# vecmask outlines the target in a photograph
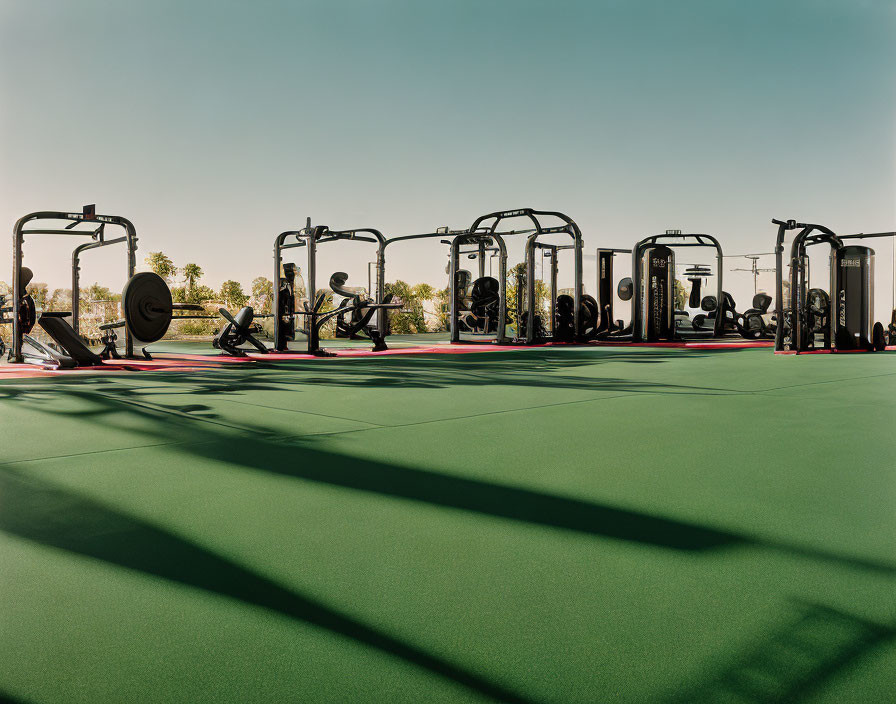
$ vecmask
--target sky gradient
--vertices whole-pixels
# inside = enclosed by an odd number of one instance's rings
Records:
[[[772,250],[772,216],[822,222],[841,232],[896,230],[896,3],[869,0],[759,1],[705,0],[366,2],[213,1],[0,0],[0,220],[8,226],[28,211],[97,205],[98,212],[127,215],[139,228],[141,255],[161,249],[179,263],[201,264],[209,284],[271,275],[272,238],[280,231],[300,227],[307,216],[336,228],[375,226],[390,235],[468,226],[479,213],[527,206],[565,211],[579,222],[589,253],[599,246],[629,247],[644,235],[671,228],[715,233],[728,253]],[[444,254],[436,244],[393,251],[389,277],[443,284]],[[25,262],[50,286],[67,286],[71,241],[28,242]],[[122,286],[120,251],[85,257],[82,281]],[[323,273],[342,268],[358,281],[371,250],[348,245],[322,260]],[[890,244],[879,244],[878,280],[889,282]],[[9,280],[10,247],[0,248],[0,280]],[[593,292],[593,262],[585,280]]]

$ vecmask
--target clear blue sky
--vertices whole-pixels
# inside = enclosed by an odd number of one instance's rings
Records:
[[[525,206],[565,210],[581,224],[588,248],[630,245],[644,234],[671,228],[717,233],[728,251],[769,251],[774,233],[770,217],[813,219],[844,231],[894,229],[896,181],[896,3],[871,0],[723,0],[457,1],[245,1],[0,0],[0,220],[8,224],[32,209],[73,209],[95,201],[100,212],[128,215],[137,225],[142,253],[162,249],[178,263],[199,262],[210,284],[270,274],[273,235],[301,226],[307,216],[338,229],[372,224],[390,235],[466,225],[481,212]],[[34,242],[25,251],[37,280],[67,286],[70,241]],[[440,283],[444,264],[440,248],[395,250],[389,276]],[[84,279],[120,286],[124,279],[112,252],[95,256],[84,266]],[[343,248],[321,265],[326,273],[340,267],[359,277],[370,252]],[[9,279],[9,246],[0,247],[0,279]],[[880,252],[888,281],[889,243]]]

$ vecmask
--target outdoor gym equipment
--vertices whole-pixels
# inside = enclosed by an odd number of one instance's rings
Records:
[[[455,238],[452,249],[450,267],[452,282],[456,281],[459,263],[457,244],[465,243],[476,237],[484,237],[496,243],[500,251],[502,272],[499,280],[497,308],[499,332],[506,312],[506,249],[503,242],[504,237],[513,234],[528,234],[525,246],[524,273],[518,276],[516,308],[517,334],[514,341],[529,344],[554,341],[571,342],[583,342],[593,338],[597,328],[597,302],[584,293],[582,278],[582,234],[576,222],[564,213],[523,208],[517,210],[499,211],[481,216],[474,221],[466,235]],[[550,261],[548,304],[549,327],[541,318],[536,293],[536,252]],[[573,252],[574,282],[573,295],[557,293],[558,252],[569,249]],[[497,229],[501,221],[524,217],[531,222],[532,228],[499,233]],[[571,244],[562,245],[544,242],[541,238],[553,234],[568,234],[572,240]],[[457,297],[452,297],[451,321],[458,319]],[[545,217],[561,220],[562,225],[546,226],[542,221]],[[452,342],[460,341],[458,327],[452,329]],[[494,295],[494,285],[489,292]]]
[[[705,312],[695,315],[691,321],[691,326],[694,331],[710,331],[714,328],[717,317],[721,316],[722,325],[726,335],[735,333],[746,339],[773,339],[775,327],[774,315],[768,312],[772,299],[766,294],[760,293],[753,296],[752,307],[739,314],[737,304],[729,292],[723,292],[721,307],[715,296],[704,296],[700,302],[700,308]]]
[[[896,236],[894,232],[845,235],[839,236],[825,226],[788,220],[771,220],[778,228],[776,243],[776,317],[778,321],[775,340],[775,351],[797,353],[816,350],[849,351],[881,351],[888,345],[888,334],[882,323],[873,321],[874,250],[865,246],[843,244],[847,240],[860,240]],[[830,248],[830,293],[821,288],[810,288],[808,246],[827,243]],[[784,242],[787,231],[798,230],[791,245],[789,261],[789,287],[784,285]]]
[[[451,343],[479,344],[506,343],[507,304],[506,299],[507,253],[504,237],[532,230],[499,232],[492,228],[482,227],[475,230],[452,230],[447,227],[441,227],[432,232],[398,236],[387,239],[380,245],[377,261],[377,279],[381,292],[385,279],[386,249],[395,243],[437,238],[441,244],[449,246],[449,260],[447,268],[449,293],[448,326]],[[478,275],[475,280],[470,271],[460,266],[463,257],[475,261]],[[491,263],[497,258],[497,277],[491,275]]]
[[[126,328],[128,340],[149,344],[162,338],[173,320],[184,319],[215,319],[217,316],[190,314],[204,310],[200,305],[173,303],[168,286],[160,276],[151,272],[141,272],[130,278],[125,286],[122,297],[123,320],[102,325],[104,348],[100,354],[94,353],[66,321],[71,312],[44,312],[37,316],[33,297],[22,293],[34,275],[29,268],[21,266],[18,327],[22,334],[21,361],[56,369],[101,365],[104,359],[137,359],[132,352],[123,356],[117,351],[115,329]],[[28,335],[36,324],[43,328],[54,341],[50,346]],[[5,319],[4,315],[13,312],[13,307],[5,307],[0,296],[0,324],[14,321]],[[152,359],[144,347],[141,356],[146,359]],[[178,311],[186,314],[174,315]]]
[[[140,272],[131,277],[124,286],[122,297],[122,308],[123,320],[109,323],[99,326],[104,332],[103,341],[105,345],[101,355],[104,359],[119,359],[123,357],[117,352],[115,329],[125,327],[128,337],[141,343],[141,354],[144,359],[152,359],[145,346],[163,338],[169,328],[172,321],[187,319],[217,319],[217,316],[205,314],[202,305],[174,302],[168,285],[162,277],[152,272]],[[137,358],[132,352],[124,357],[130,359]]]
[[[327,292],[316,288],[317,246],[327,242],[346,240],[370,242],[378,245],[378,271],[381,271],[380,261],[386,240],[380,232],[372,228],[359,228],[351,230],[332,230],[326,226],[312,226],[309,217],[304,229],[284,232],[276,237],[274,249],[274,273],[276,284],[274,288],[274,352],[289,352],[288,344],[299,330],[307,336],[307,353],[319,356],[331,356],[320,345],[320,335],[323,325],[336,317],[337,334],[349,336],[364,334],[374,343],[374,352],[387,349],[385,342],[387,326],[386,310],[402,308],[401,304],[384,295],[384,284],[380,276],[375,298],[366,299],[345,287],[347,275],[341,272],[334,273],[330,280],[330,289],[336,294],[344,295],[344,299],[335,309],[323,310],[328,298]],[[297,267],[282,262],[282,250],[297,247],[305,247],[307,252],[306,297],[298,298],[295,284]],[[295,325],[298,317],[302,318],[302,326]],[[374,315],[378,317],[375,325],[371,322]],[[295,238],[295,242],[286,243],[289,238]]]
[[[523,208],[515,210],[498,211],[477,217],[467,230],[438,229],[434,232],[393,237],[380,244],[377,262],[377,276],[380,286],[385,279],[385,250],[394,243],[429,238],[440,238],[440,242],[449,246],[449,314],[448,325],[451,343],[476,344],[539,343],[549,341],[586,341],[593,338],[597,327],[596,301],[585,295],[582,282],[582,239],[578,225],[564,213]],[[508,337],[507,254],[505,238],[516,235],[527,235],[524,264],[525,274],[518,279],[516,307],[517,333],[513,340]],[[543,325],[536,296],[535,270],[537,252],[551,259],[549,304],[550,326]],[[557,290],[557,252],[573,249],[575,282],[571,307]],[[526,218],[531,226],[521,229],[499,230],[500,223],[517,218]],[[559,245],[544,242],[538,239],[551,234],[569,234],[573,244]],[[463,257],[477,261],[478,276],[474,279],[471,272],[460,265]],[[497,260],[497,277],[486,273],[486,264]],[[542,221],[546,218],[558,219],[564,224],[547,227]],[[528,320],[536,321],[528,326]]]
[[[329,287],[335,293],[344,297],[335,310],[336,337],[350,339],[368,339],[374,344],[373,351],[384,351],[388,349],[385,341],[386,331],[380,331],[370,322],[377,311],[386,309],[373,306],[374,301],[361,295],[362,289],[347,287],[348,274],[341,272],[336,272],[330,277]],[[393,295],[388,293],[383,300],[383,304],[387,306],[392,305]],[[394,307],[400,307],[399,303]]]
[[[118,243],[127,243],[127,277],[134,275],[137,244],[136,232],[132,223],[124,217],[96,214],[95,205],[85,205],[80,213],[53,211],[41,211],[28,214],[16,222],[13,231],[12,307],[9,311],[13,332],[9,360],[14,363],[22,363],[29,359],[57,367],[99,363],[98,359],[81,340],[79,334],[79,287],[80,255],[84,251]],[[68,312],[43,312],[37,319],[33,300],[25,293],[30,277],[30,270],[23,266],[23,245],[26,236],[46,234],[88,237],[93,241],[77,246],[72,255],[72,310]],[[41,326],[61,350],[55,350],[27,335],[36,323]],[[63,227],[34,227],[25,230],[27,223],[42,220],[69,222]],[[105,230],[107,225],[122,227],[125,235],[107,240]],[[96,228],[90,230],[76,229],[82,223],[96,223]],[[127,355],[133,354],[133,342],[129,336],[126,340]],[[63,319],[71,316],[71,325]],[[25,349],[26,341],[29,349]]]
[[[224,328],[213,340],[213,346],[228,355],[242,357],[246,356],[247,352],[239,346],[248,342],[260,353],[268,353],[268,348],[254,336],[261,331],[260,326],[254,322],[254,312],[252,307],[245,306],[232,316],[225,308],[219,308],[219,313],[227,322]]]
[[[668,230],[662,234],[650,236],[639,241],[631,250],[603,248],[597,250],[597,286],[599,309],[598,339],[637,342],[661,342],[686,340],[690,338],[721,338],[735,333],[750,339],[763,335],[766,328],[759,329],[757,315],[765,315],[764,300],[754,299],[754,306],[743,314],[738,313],[732,296],[723,289],[723,255],[720,243],[711,235],[694,233],[684,234],[679,230]],[[675,250],[686,247],[711,248],[715,254],[715,273],[708,265],[690,264],[683,272],[690,285],[688,307],[703,309],[688,323],[689,317],[686,311],[675,310]],[[623,278],[617,284],[614,275],[615,256],[620,253],[632,255],[632,276]],[[614,319],[614,296],[631,305],[630,324]],[[715,275],[715,294],[704,295],[705,283]]]
[[[558,211],[541,211],[527,208],[522,210],[500,212],[482,216],[475,221],[471,229],[475,230],[484,221],[492,219],[492,230],[504,219],[523,217],[532,221],[533,230],[526,240],[525,251],[525,279],[518,280],[517,301],[518,341],[528,344],[553,341],[572,342],[583,342],[593,338],[597,327],[597,319],[594,315],[597,301],[583,303],[584,291],[582,253],[583,245],[581,231],[574,219]],[[548,295],[550,330],[538,321],[538,302],[536,298],[536,251],[544,254],[550,261],[549,295]],[[559,251],[571,249],[573,253],[574,283],[571,307],[565,299],[558,308],[558,295],[557,280]],[[568,234],[572,240],[572,244],[562,245],[543,242],[540,238],[552,234]],[[544,226],[540,219],[545,217],[559,219],[564,224],[556,226]]]
[[[72,368],[76,366],[98,364],[102,360],[86,346],[62,318],[69,316],[69,312],[44,312],[38,317],[34,299],[25,291],[34,274],[28,267],[20,267],[20,286],[17,296],[12,297],[19,303],[17,318],[6,317],[14,313],[14,307],[6,305],[5,297],[0,295],[0,323],[14,323],[21,335],[23,361],[35,363],[54,368]],[[29,334],[37,323],[50,335],[54,342],[48,346]],[[0,344],[0,354],[4,347]]]
[[[539,333],[535,325],[527,331],[518,330],[515,340],[508,339],[507,259],[506,238],[513,235],[528,235],[526,246],[526,270],[532,272],[533,276],[523,277],[523,285],[517,296],[518,320],[538,317],[538,304],[535,298],[535,253],[548,251],[553,254],[563,249],[573,249],[575,261],[575,285],[572,311],[578,304],[579,316],[571,315],[567,303],[562,304],[558,329],[574,331],[567,336],[570,340],[583,341],[591,338],[596,327],[596,301],[584,295],[581,279],[581,234],[575,222],[562,213],[525,208],[517,210],[499,211],[478,217],[467,230],[452,230],[445,227],[426,233],[396,236],[379,242],[376,265],[377,300],[383,301],[386,273],[386,250],[396,243],[417,240],[438,238],[440,243],[449,246],[448,282],[449,290],[449,327],[451,343],[477,344],[495,344],[543,342],[554,337]],[[554,245],[541,242],[538,238],[552,233],[568,233],[574,241],[571,245]],[[532,227],[500,231],[498,227],[501,222],[516,218],[527,218]],[[559,298],[555,278],[550,296],[551,320],[557,319]],[[477,277],[460,265],[463,257],[476,261]],[[544,226],[541,221],[545,217],[561,219],[561,226]],[[491,263],[497,260],[497,276],[491,273]],[[384,330],[383,322],[377,322],[377,329]]]
[[[691,286],[688,298],[688,305],[691,309],[700,307],[702,286],[704,279],[708,279],[712,274],[711,270],[708,266],[700,265],[693,265],[685,270],[684,274]]]
[[[473,281],[469,270],[462,269],[457,272],[456,290],[457,324],[461,332],[484,335],[496,335],[500,326],[501,310],[501,288],[499,280],[491,276],[483,276]]]

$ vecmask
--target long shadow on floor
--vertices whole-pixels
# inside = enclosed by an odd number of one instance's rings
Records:
[[[586,501],[526,489],[392,465],[321,451],[303,443],[284,445],[263,434],[264,429],[222,427],[203,404],[165,406],[140,397],[133,388],[83,377],[78,384],[3,387],[6,403],[25,403],[46,413],[49,423],[54,416],[86,417],[101,428],[110,420],[126,417],[143,421],[129,425],[155,440],[169,439],[189,429],[190,442],[175,446],[187,465],[195,456],[218,461],[223,468],[233,466],[267,472],[489,516],[677,550],[703,551],[740,545],[762,546],[804,556],[892,572],[892,566],[754,539],[734,533]],[[264,607],[342,635],[395,656],[500,701],[524,701],[523,697],[415,646],[370,627],[314,599],[297,594],[206,549],[160,528],[81,496],[28,478],[23,469],[8,465],[0,474],[0,529],[28,539]],[[87,410],[57,410],[69,397],[82,401]],[[30,403],[36,387],[40,390],[38,403]],[[263,375],[250,382],[264,388]],[[214,386],[210,394],[224,391]]]
[[[687,551],[695,551],[739,545],[753,545],[869,569],[895,571],[895,566],[769,541],[759,540],[735,533],[588,501],[507,485],[395,465],[314,449],[314,438],[292,438],[288,444],[277,441],[266,427],[237,427],[220,422],[203,404],[173,406],[141,400],[132,388],[120,387],[101,379],[55,390],[58,395],[82,399],[88,411],[58,411],[50,399],[39,406],[47,414],[74,417],[88,416],[97,421],[133,415],[143,420],[140,431],[155,441],[177,437],[188,423],[189,441],[175,446],[183,453],[222,463],[341,487],[517,521]],[[28,394],[16,394],[6,398],[28,401]],[[45,387],[44,392],[51,395],[55,392]]]
[[[690,352],[684,355],[662,350],[651,350],[650,354],[621,352],[595,357],[587,352],[571,351],[540,351],[536,353],[492,353],[476,355],[434,355],[415,357],[384,357],[364,359],[345,359],[265,361],[250,365],[234,365],[220,369],[191,371],[188,376],[182,373],[156,372],[113,377],[97,375],[56,377],[52,382],[61,387],[104,387],[117,392],[154,391],[170,384],[166,392],[188,395],[208,395],[265,391],[301,392],[309,386],[332,387],[336,393],[342,387],[379,389],[400,388],[440,389],[445,388],[514,387],[541,389],[567,389],[581,391],[639,393],[723,394],[742,393],[729,387],[696,383],[677,383],[611,376],[575,375],[575,370],[612,362],[658,364],[682,358],[692,360],[709,354]],[[0,386],[0,398],[31,393],[33,388],[43,388],[44,380],[22,382]]]
[[[636,352],[574,349],[459,355],[434,355],[306,360],[260,361],[256,364],[235,365],[213,370],[192,370],[188,373],[150,372],[114,376],[74,374],[52,378],[52,386],[60,388],[104,388],[119,392],[157,391],[162,386],[171,385],[166,392],[188,395],[207,395],[269,391],[301,392],[310,386],[339,388],[343,387],[376,389],[405,388],[438,389],[447,388],[508,387],[644,394],[730,394],[739,392],[729,387],[703,384],[686,384],[609,376],[586,376],[573,374],[576,369],[614,362],[652,365],[677,360],[694,360],[714,353],[657,349]],[[35,389],[48,390],[47,379],[32,379],[0,384],[0,399],[35,393]]]
[[[576,369],[615,362],[639,365],[651,365],[674,361],[698,359],[713,353],[706,352],[654,349],[639,352],[577,349],[557,350],[543,349],[535,351],[453,355],[397,356],[359,359],[339,358],[324,360],[278,360],[271,356],[258,362],[259,368],[303,375],[292,379],[299,384],[385,388],[393,387],[418,388],[438,388],[488,386],[522,386],[536,388],[567,388],[581,390],[612,390],[607,384],[625,385],[633,392],[651,390],[665,390],[697,393],[728,390],[713,387],[641,382],[624,379],[600,378],[570,375]]]
[[[28,704],[25,700],[0,692],[0,704]]]
[[[831,679],[872,654],[882,645],[896,639],[896,628],[862,618],[821,604],[796,602],[796,613],[784,614],[776,628],[748,646],[741,655],[688,691],[669,700],[669,704],[698,704],[723,701],[735,701],[745,703],[784,704],[802,701],[816,692]]]
[[[531,701],[492,681],[348,616],[318,601],[285,588],[166,530],[114,510],[100,503],[7,469],[0,471],[0,530],[42,544],[222,595],[267,609],[346,637],[396,657],[500,702],[525,702]]]

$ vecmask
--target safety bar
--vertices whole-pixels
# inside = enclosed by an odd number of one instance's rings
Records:
[[[883,237],[896,237],[896,232],[882,232],[878,233],[860,233],[849,235],[841,235],[840,240],[855,239],[881,238]]]
[[[30,230],[23,230],[21,234],[24,235],[47,234],[73,236],[85,236],[96,237],[96,231],[61,229],[32,229]]]

